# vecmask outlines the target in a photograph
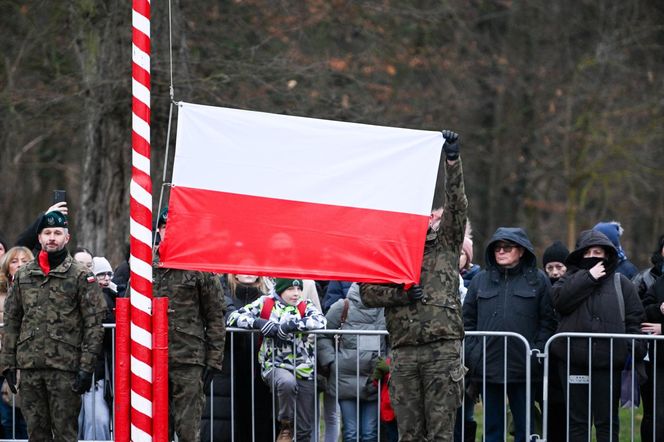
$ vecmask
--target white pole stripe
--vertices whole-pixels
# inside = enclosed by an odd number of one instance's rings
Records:
[[[147,416],[152,417],[152,402],[132,391],[131,394],[131,403],[133,408]]]
[[[130,183],[130,195],[136,202],[149,209],[151,209],[152,201],[152,195],[132,179]]]
[[[132,157],[132,165],[141,171],[150,176],[150,159],[146,157],[135,151],[134,150]]]
[[[132,61],[145,70],[149,73],[150,71],[150,56],[139,48],[134,44],[132,44]]]
[[[146,314],[151,315],[152,310],[151,309],[151,302],[150,298],[140,293],[134,289],[132,292],[131,306],[145,313]]]
[[[130,335],[132,340],[149,349],[152,349],[152,334],[148,331],[138,326],[132,322],[131,325],[131,331]]]
[[[152,437],[132,424],[131,427],[131,440],[134,442],[148,442],[152,441]]]
[[[132,356],[131,359],[131,372],[147,382],[152,383],[152,367],[139,360]]]
[[[151,246],[152,242],[152,232],[148,229],[134,220],[130,216],[130,226],[131,236],[133,237],[142,243]]]
[[[134,255],[130,255],[130,264],[132,272],[147,280],[152,281],[152,266],[136,257]]]
[[[135,10],[132,10],[132,26],[144,34],[149,38],[150,36],[150,20]]]
[[[149,144],[150,142],[150,127],[149,123],[144,120],[139,116],[132,112],[132,128],[134,132],[140,136]]]
[[[137,99],[149,108],[150,108],[150,90],[137,80],[132,78],[132,91],[133,97]]]

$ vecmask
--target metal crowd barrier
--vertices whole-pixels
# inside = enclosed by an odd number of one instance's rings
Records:
[[[507,343],[509,339],[515,340],[523,345],[523,354],[525,361],[525,379],[532,379],[531,356],[535,356],[543,365],[541,398],[537,401],[541,406],[541,434],[530,430],[533,423],[532,408],[534,402],[532,382],[526,382],[526,404],[532,405],[526,407],[525,429],[530,441],[547,441],[551,431],[548,412],[550,398],[549,387],[553,378],[558,373],[551,373],[551,360],[550,345],[557,340],[565,340],[567,352],[565,389],[567,398],[572,387],[581,384],[589,385],[592,381],[593,365],[600,362],[589,357],[588,376],[571,374],[570,357],[570,343],[572,339],[587,339],[589,351],[596,340],[609,340],[610,357],[613,358],[614,340],[627,340],[631,347],[632,361],[637,358],[635,343],[664,340],[662,335],[605,334],[593,333],[563,333],[555,335],[548,340],[543,351],[531,349],[527,340],[519,334],[508,332],[485,332],[469,331],[465,334],[480,339],[482,347],[482,381],[479,394],[483,398],[486,394],[486,355],[487,341],[491,339],[491,345],[503,345],[503,395],[507,395],[508,372]],[[226,344],[229,348],[230,360],[224,361],[230,368],[230,426],[227,440],[234,441],[238,438],[260,442],[256,438],[256,424],[264,418],[255,414],[256,404],[252,403],[251,423],[251,434],[238,434],[235,398],[237,394],[247,394],[236,390],[236,381],[240,376],[247,375],[251,377],[251,395],[253,399],[257,381],[263,383],[259,375],[251,375],[260,372],[255,354],[241,355],[250,358],[251,373],[235,373],[236,354],[235,348],[237,335],[249,333],[251,337],[251,349],[259,335],[257,331],[234,328],[228,328]],[[314,344],[317,352],[320,335],[333,335],[336,366],[338,371],[339,340],[342,335],[348,334],[360,337],[377,337],[378,345],[365,350],[376,352],[377,356],[385,356],[379,339],[388,335],[387,331],[361,330],[320,330],[310,332],[314,337]],[[321,396],[317,389],[318,381],[314,375],[315,404],[314,421],[311,442],[322,440],[320,416]],[[209,428],[202,428],[202,440],[215,441],[215,421],[213,385],[208,398],[210,422]],[[482,428],[486,428],[486,414],[483,405],[467,404],[465,393],[461,407],[462,417],[467,407],[473,407],[482,413]],[[657,397],[655,387],[652,403],[654,417],[652,427],[652,440],[658,440],[663,436],[655,433],[657,403],[663,400]],[[630,441],[640,440],[636,435],[636,409],[632,407],[630,413]],[[360,440],[359,392],[362,387],[356,374],[357,442]],[[507,398],[503,411],[503,432],[507,441],[510,435]],[[14,438],[16,426],[16,407],[12,405],[12,434],[0,441],[26,440]],[[380,410],[380,382],[377,397],[377,440],[381,441]],[[564,440],[569,440],[570,404],[566,401],[566,420]],[[657,346],[652,346],[654,350],[648,354],[649,362],[657,366]],[[273,441],[277,437],[277,418],[274,414],[271,419]],[[633,385],[638,376],[635,363],[628,373]],[[338,401],[335,397],[339,435],[343,434],[341,427],[341,417],[338,406]],[[114,353],[109,367],[111,381],[114,385]],[[588,389],[588,417],[592,407],[591,389]],[[105,328],[113,329],[113,348],[115,344],[115,324],[104,324]],[[272,408],[276,414],[276,396],[272,388]],[[360,355],[359,350],[356,354],[356,366],[359,373]],[[609,386],[609,398],[614,396],[614,383]],[[464,440],[465,426],[461,425],[461,440]],[[614,416],[612,408],[610,419],[611,425],[618,416]],[[657,370],[653,370],[654,375],[653,384],[657,384]],[[594,432],[588,430],[588,441],[590,442]],[[483,433],[479,440],[485,441],[487,436]],[[590,416],[587,425],[590,430],[592,424]],[[114,422],[112,418],[111,425],[112,438]],[[464,379],[464,391],[468,380]],[[294,430],[294,441],[298,440]],[[336,378],[338,392],[338,372]],[[562,428],[554,428],[558,433]],[[318,374],[315,367],[314,374]],[[113,414],[112,403],[110,409]]]

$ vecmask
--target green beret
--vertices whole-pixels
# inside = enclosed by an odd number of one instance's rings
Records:
[[[164,207],[161,211],[158,217],[158,220],[157,227],[161,227],[167,223],[168,213],[168,207]]]
[[[68,223],[67,219],[65,215],[59,211],[52,211],[45,214],[42,218],[38,227],[38,234],[45,228],[55,228],[59,227],[64,228],[68,228]]]
[[[281,295],[284,291],[292,287],[296,287],[303,291],[303,281],[300,279],[288,279],[278,278],[275,280],[275,284],[274,288],[277,294]]]

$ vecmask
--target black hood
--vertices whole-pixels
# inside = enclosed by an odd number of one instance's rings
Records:
[[[493,251],[493,247],[496,242],[503,241],[507,241],[515,243],[521,246],[525,249],[524,253],[520,261],[523,268],[536,268],[537,264],[534,248],[523,228],[507,227],[499,227],[492,237],[485,250],[485,259],[488,266],[493,267],[498,267]]]
[[[609,274],[615,271],[618,265],[618,253],[616,248],[608,237],[602,233],[596,230],[587,230],[580,233],[577,241],[575,250],[570,253],[565,262],[568,267],[578,268],[585,251],[591,247],[599,246],[605,249],[607,253],[607,260],[606,273]]]

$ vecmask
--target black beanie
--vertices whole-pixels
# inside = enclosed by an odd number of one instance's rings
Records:
[[[566,259],[569,254],[569,251],[565,245],[560,241],[555,241],[555,242],[546,249],[545,249],[542,260],[544,268],[549,262],[559,262],[564,263]]]

